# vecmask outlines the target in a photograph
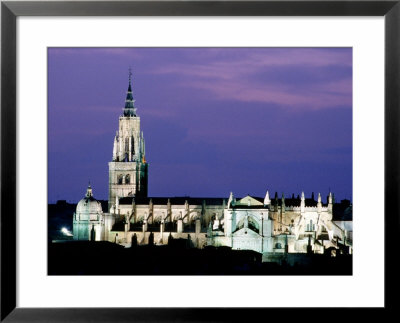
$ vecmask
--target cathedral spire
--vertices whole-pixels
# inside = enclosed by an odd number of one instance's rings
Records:
[[[127,117],[131,117],[136,116],[136,109],[134,106],[134,104],[135,100],[133,99],[132,90],[132,75],[131,68],[129,68],[129,82],[126,99],[125,101],[124,116]]]

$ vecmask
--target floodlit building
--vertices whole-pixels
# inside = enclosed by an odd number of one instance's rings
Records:
[[[73,232],[74,240],[90,240],[99,241],[104,240],[104,215],[102,209],[101,203],[94,198],[92,193],[92,189],[89,183],[85,197],[78,202],[76,209],[76,211],[73,216]]]
[[[100,203],[93,198],[92,190],[90,185],[85,197],[78,203],[73,223],[74,240],[104,240],[128,246],[133,243],[141,245],[150,243],[158,245],[167,244],[172,239],[186,239],[191,247],[201,248],[208,246],[226,246],[234,249],[253,250],[268,256],[291,253],[322,253],[340,248],[352,253],[352,205],[347,200],[335,204],[333,193],[329,193],[324,204],[319,193],[316,200],[313,195],[307,199],[303,192],[295,198],[293,194],[289,199],[283,195],[279,199],[277,192],[272,200],[267,190],[265,197],[246,196],[242,198],[235,198],[232,192],[228,197],[214,198],[168,197],[148,197],[148,164],[145,157],[145,142],[143,133],[140,129],[140,118],[137,114],[133,98],[130,74],[128,88],[123,114],[119,118],[119,126],[114,139],[112,160],[109,164],[109,182],[108,213],[103,213]]]
[[[136,113],[135,100],[133,99],[131,81],[131,73],[129,79],[129,83],[123,115],[119,117],[119,126],[114,138],[113,151],[113,157],[111,162],[109,162],[109,212],[111,206],[115,201],[116,197],[135,196],[147,196],[148,170],[148,166],[145,160],[145,143],[143,134],[140,130],[140,118]]]

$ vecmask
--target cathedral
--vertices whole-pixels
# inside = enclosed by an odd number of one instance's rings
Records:
[[[109,180],[108,209],[104,212],[100,203],[94,198],[92,188],[89,184],[85,197],[77,204],[73,219],[73,235],[75,240],[108,241],[126,246],[151,244],[160,245],[167,244],[174,239],[185,239],[189,246],[197,248],[208,246],[223,246],[238,250],[251,250],[261,253],[266,261],[283,254],[325,253],[343,250],[352,254],[352,206],[349,202],[335,203],[333,194],[329,193],[324,202],[320,194],[315,198],[313,193],[311,198],[306,198],[303,192],[297,196],[285,197],[284,193],[279,198],[277,192],[272,198],[267,190],[264,197],[246,196],[238,199],[232,192],[225,198],[155,197],[148,197],[148,165],[145,154],[145,142],[132,92],[131,72],[123,113],[119,118],[119,125],[114,138],[112,159],[109,163]]]

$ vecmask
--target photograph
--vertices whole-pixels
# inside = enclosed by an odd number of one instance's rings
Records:
[[[321,309],[326,313],[361,312],[361,318],[389,318],[399,302],[393,296],[399,281],[395,261],[399,208],[399,112],[400,1],[323,1],[224,1],[33,1],[6,0],[1,4],[1,162],[1,242],[0,321],[19,322],[123,322],[132,321],[159,322],[196,321],[241,322],[253,317],[266,317]],[[325,297],[317,297],[314,289],[325,291]]]
[[[47,186],[48,192],[47,275],[353,275],[353,47],[47,47]]]

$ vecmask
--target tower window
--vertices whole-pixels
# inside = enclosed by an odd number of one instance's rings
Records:
[[[307,223],[306,230],[307,231],[311,231],[309,232],[314,231],[315,231],[315,224],[312,223],[312,220],[310,220],[310,223]]]
[[[315,223],[314,225],[311,219],[310,222],[309,222],[306,227],[307,229],[305,230],[310,232],[315,230]]]
[[[123,176],[121,175],[119,175],[117,180],[118,184],[122,184],[123,182]]]
[[[125,138],[125,152],[128,152],[129,150],[129,138]]]
[[[130,184],[130,175],[128,175],[130,174],[126,175],[125,179],[125,183],[128,184]]]

